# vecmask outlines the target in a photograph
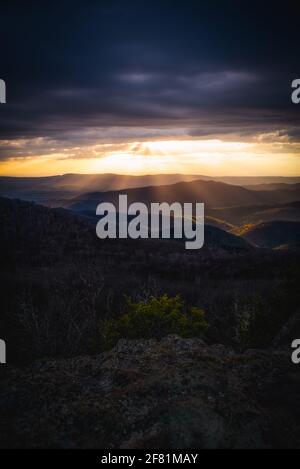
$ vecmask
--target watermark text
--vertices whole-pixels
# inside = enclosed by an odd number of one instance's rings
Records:
[[[4,340],[0,339],[0,364],[5,364],[6,362],[6,344]]]
[[[292,82],[291,87],[294,89],[291,95],[292,102],[295,104],[298,104],[300,101],[300,79],[294,79]]]
[[[98,222],[96,228],[96,234],[100,239],[111,238],[129,238],[133,239],[142,238],[185,239],[185,249],[201,249],[204,243],[204,203],[198,203],[195,204],[174,202],[170,204],[165,202],[150,204],[150,214],[146,204],[139,202],[132,203],[128,206],[127,194],[119,195],[119,204],[117,209],[113,203],[107,202],[100,203],[97,207],[96,214],[102,217]]]
[[[0,103],[2,104],[6,103],[6,85],[4,80],[0,79]]]

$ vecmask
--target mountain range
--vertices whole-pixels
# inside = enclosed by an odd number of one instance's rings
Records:
[[[252,191],[243,187],[215,181],[209,181],[197,180],[189,182],[179,182],[175,184],[134,188],[119,191],[93,192],[82,194],[65,202],[63,206],[77,211],[84,210],[95,210],[97,206],[100,202],[109,202],[117,204],[118,200],[120,194],[127,194],[129,203],[140,201],[147,204],[154,202],[178,202],[182,203],[187,202],[193,203],[202,202],[208,207],[220,207],[245,206],[263,204],[285,203],[300,200],[300,188],[297,184],[287,189],[279,189],[271,191]]]
[[[249,178],[235,178],[247,183],[245,187],[235,184],[213,180],[205,180],[205,176],[178,175],[123,176],[110,174],[98,175],[80,175],[69,174],[61,176],[54,176],[42,178],[0,178],[0,194],[13,198],[34,201],[51,208],[56,208],[63,216],[64,221],[74,213],[86,222],[96,224],[95,210],[100,202],[111,202],[117,207],[120,194],[127,194],[129,204],[133,202],[142,202],[149,206],[153,202],[171,202],[190,203],[203,202],[205,207],[206,235],[206,243],[217,246],[231,245],[244,248],[248,245],[259,247],[277,248],[283,245],[287,248],[297,246],[297,242],[300,237],[297,226],[300,221],[300,183],[294,181],[298,178],[260,178],[254,178],[249,186]],[[84,191],[93,187],[101,187],[101,191]],[[117,190],[106,190],[117,188],[123,185],[127,187]],[[173,183],[162,184],[166,180]],[[143,185],[152,181],[153,185]],[[138,183],[141,187],[131,187]],[[187,178],[182,182],[181,178]]]
[[[300,177],[213,177],[201,175],[169,174],[140,175],[136,176],[132,175],[123,175],[107,173],[105,174],[68,174],[52,176],[38,177],[8,177],[4,176],[0,177],[0,195],[9,197],[20,198],[42,202],[48,199],[55,198],[70,198],[82,193],[99,191],[99,192],[120,190],[129,188],[172,184],[183,181],[187,182],[197,180],[208,181],[212,180],[233,185],[250,186],[255,190],[260,186],[263,191],[268,190],[275,185],[279,185],[278,189],[283,189],[282,185],[286,185],[295,184],[300,182]]]

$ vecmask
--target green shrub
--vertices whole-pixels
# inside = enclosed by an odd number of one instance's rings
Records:
[[[184,304],[180,296],[170,297],[163,295],[159,297],[150,297],[148,301],[135,303],[128,301],[127,304],[128,312],[117,319],[107,320],[101,323],[100,330],[104,348],[111,348],[121,338],[135,339],[142,338],[155,338],[159,339],[169,334],[177,334],[182,337],[195,337],[202,336],[207,329],[208,325],[204,317],[204,311],[196,307],[192,307],[185,311]]]

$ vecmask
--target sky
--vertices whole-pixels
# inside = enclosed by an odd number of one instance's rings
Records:
[[[237,1],[135,1],[103,1],[62,2],[1,2],[1,47],[0,78],[6,81],[7,104],[0,104],[0,175],[35,176],[70,173],[98,173],[109,172],[129,174],[175,173],[220,175],[274,175],[291,176],[300,175],[300,106],[291,102],[291,82],[300,76],[299,53],[299,5],[289,0],[275,6],[273,2]]]

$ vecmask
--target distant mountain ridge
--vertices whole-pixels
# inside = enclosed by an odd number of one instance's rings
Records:
[[[281,182],[279,183],[264,183],[258,184],[244,185],[243,187],[247,188],[250,190],[266,191],[279,190],[285,189],[292,190],[298,189],[300,188],[300,184],[299,182],[293,183],[285,183]]]
[[[128,198],[128,203],[137,202],[142,202],[146,204],[153,202],[165,202],[169,203],[176,202],[188,202],[193,203],[200,202],[205,203],[207,207],[221,207],[244,206],[259,204],[269,204],[283,202],[288,202],[300,200],[300,187],[294,190],[264,191],[252,191],[239,186],[213,181],[196,180],[191,182],[183,182],[167,185],[142,187],[129,189],[118,191],[96,192],[83,194],[66,202],[64,206],[69,209],[78,211],[85,210],[95,210],[97,206],[100,202],[110,202],[114,204],[118,204],[118,199],[120,194],[127,194]]]
[[[52,198],[59,199],[74,197],[81,193],[100,191],[98,192],[113,191],[128,188],[152,186],[173,184],[179,182],[188,182],[196,180],[224,182],[233,185],[247,186],[251,185],[256,190],[255,185],[259,184],[266,185],[262,190],[269,190],[269,185],[278,185],[300,183],[300,177],[231,177],[227,176],[223,177],[214,177],[202,175],[180,174],[125,175],[109,173],[99,174],[70,174],[40,177],[16,177],[0,176],[0,195],[14,198],[18,197],[23,199],[43,202]]]
[[[9,194],[13,195],[21,192],[25,194],[49,192],[55,192],[56,194],[79,193],[94,191],[101,191],[118,190],[126,188],[141,187],[151,185],[159,185],[169,183],[175,183],[181,181],[191,181],[206,176],[194,175],[170,174],[143,175],[139,176],[131,175],[122,175],[110,173],[104,174],[67,174],[54,176],[38,177],[0,177],[0,191],[2,195]]]

